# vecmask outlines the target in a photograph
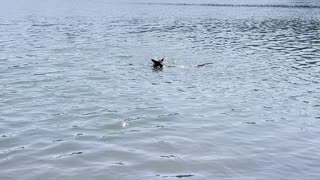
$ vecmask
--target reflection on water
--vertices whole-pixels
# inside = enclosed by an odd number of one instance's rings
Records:
[[[10,14],[11,10],[1,11],[4,15],[0,21],[0,179],[12,180],[23,177],[27,179],[171,179],[183,178],[188,179],[319,179],[319,145],[317,137],[319,133],[320,87],[320,27],[319,12],[315,11],[317,3],[302,3],[291,9],[292,4],[283,0],[280,5],[269,2],[270,5],[247,3],[249,5],[217,5],[209,8],[186,3],[187,7],[168,4],[135,4],[111,5],[96,0],[96,5],[80,1],[76,9],[69,0],[64,6],[48,6],[56,10],[47,12],[26,10],[21,14]],[[161,71],[154,71],[150,59],[165,57],[165,65]],[[203,68],[196,66],[207,63]],[[88,6],[96,8],[87,11]]]

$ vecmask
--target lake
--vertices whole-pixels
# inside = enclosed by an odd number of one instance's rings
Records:
[[[143,0],[112,2],[100,0],[45,0],[11,0],[3,0],[0,9],[0,179],[7,180],[120,180],[180,179],[193,180],[216,179],[239,180],[267,180],[271,179],[292,180],[318,180],[320,176],[320,142],[318,138],[320,128],[320,0],[229,0],[202,0],[198,1],[186,0],[169,1]],[[165,58],[165,67],[161,70],[153,70],[150,58]],[[213,63],[198,68],[202,63]]]

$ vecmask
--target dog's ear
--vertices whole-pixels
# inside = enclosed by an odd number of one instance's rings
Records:
[[[159,61],[162,62],[164,61],[164,58],[163,58]]]
[[[159,62],[153,59],[150,60],[154,63],[155,63]]]

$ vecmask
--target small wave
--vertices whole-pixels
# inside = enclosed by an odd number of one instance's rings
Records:
[[[40,27],[46,27],[55,26],[58,24],[34,24],[31,26]]]
[[[12,26],[17,24],[12,24],[4,23],[0,23],[0,26]]]
[[[162,5],[181,6],[197,6],[216,7],[251,7],[270,8],[298,8],[315,9],[320,9],[320,6],[314,5],[297,5],[275,4],[260,4],[262,5],[256,4],[211,4],[185,3],[136,3],[136,4],[155,5]]]

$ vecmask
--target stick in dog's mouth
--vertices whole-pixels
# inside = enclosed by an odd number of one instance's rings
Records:
[[[163,61],[164,63],[164,58],[163,58],[159,60],[151,59],[151,60],[153,63],[153,68],[157,70],[162,70],[163,66],[164,66]],[[202,64],[197,65],[194,67],[198,67],[197,68],[212,64],[214,63],[204,63]],[[168,66],[168,65],[165,67],[176,67],[174,66]]]

